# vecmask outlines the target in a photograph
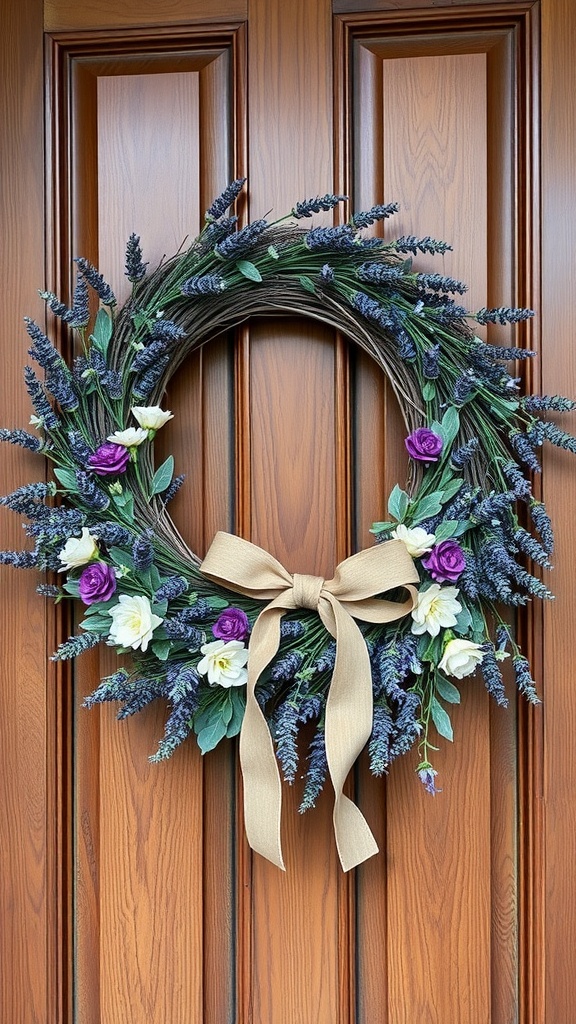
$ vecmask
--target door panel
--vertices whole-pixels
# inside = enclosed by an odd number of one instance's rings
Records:
[[[432,800],[418,785],[411,756],[394,765],[388,780],[375,780],[362,760],[350,783],[378,838],[381,854],[346,876],[335,858],[329,795],[305,817],[298,814],[299,790],[286,788],[283,827],[287,875],[248,851],[241,825],[241,784],[234,745],[202,758],[190,742],[161,767],[148,765],[166,715],[161,706],[119,724],[111,707],[85,712],[81,699],[115,663],[108,652],[85,654],[71,674],[45,663],[66,623],[45,612],[30,580],[1,572],[11,606],[3,601],[2,796],[8,812],[3,841],[1,1016],[18,1024],[101,1024],[192,1021],[204,1024],[358,1024],[448,1021],[537,1024],[568,1022],[576,993],[568,956],[576,938],[570,865],[574,822],[570,727],[575,711],[570,661],[561,654],[570,625],[574,565],[569,518],[576,497],[568,457],[556,452],[545,463],[542,486],[560,533],[553,613],[527,615],[520,625],[533,658],[546,700],[546,734],[540,711],[491,709],[480,685],[471,685],[455,718],[456,743],[438,755],[443,793]],[[81,4],[46,0],[46,285],[68,297],[72,255],[86,255],[118,283],[127,234],[138,231],[152,265],[196,231],[213,196],[234,176],[249,173],[249,192],[239,205],[241,219],[280,215],[298,199],[327,191],[347,192],[356,209],[395,199],[402,204],[389,233],[431,233],[455,246],[434,268],[470,282],[469,304],[528,303],[541,312],[531,343],[540,348],[546,390],[576,393],[576,368],[566,318],[571,308],[575,142],[562,97],[574,94],[568,41],[576,31],[576,13],[567,0],[516,3],[356,0],[329,1],[235,0]],[[369,524],[382,516],[390,487],[405,478],[402,419],[390,388],[371,362],[327,328],[296,318],[253,321],[196,355],[170,385],[166,403],[177,415],[158,444],[157,460],[172,450],[187,483],[173,505],[173,516],[192,549],[203,553],[217,529],[232,529],[266,547],[293,570],[327,573],[349,550],[370,544]],[[1,310],[6,417],[23,426],[29,415],[20,382],[24,348],[19,318],[39,314],[34,289],[42,283],[42,197],[41,122],[41,1],[10,0],[0,96],[11,145],[1,197],[6,246],[0,254],[9,303]],[[539,296],[538,31],[543,7],[543,303]],[[1,461],[3,493],[38,474],[32,460],[11,449]],[[4,547],[20,546],[14,521],[3,514]]]

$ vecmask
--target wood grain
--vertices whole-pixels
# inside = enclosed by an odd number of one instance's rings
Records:
[[[544,473],[544,495],[556,526],[554,589],[557,601],[546,610],[544,640],[546,677],[544,697],[545,701],[544,825],[545,849],[544,889],[546,917],[543,941],[547,952],[544,979],[544,1019],[550,1022],[573,1016],[575,981],[570,953],[576,939],[576,902],[574,896],[573,852],[576,829],[576,795],[573,766],[573,730],[576,719],[576,696],[572,650],[575,561],[573,538],[573,514],[576,498],[576,475],[566,453],[553,451],[547,455]],[[542,384],[544,391],[576,394],[576,357],[571,319],[575,293],[574,275],[571,270],[576,239],[574,217],[576,138],[569,104],[558,103],[559,92],[566,96],[574,96],[575,70],[570,47],[576,33],[576,10],[567,0],[554,0],[543,5],[542,36],[542,172],[545,189],[542,216]],[[562,417],[562,424],[576,432],[576,416]]]
[[[17,1024],[41,1024],[58,1013],[60,956],[57,933],[59,882],[54,843],[62,840],[60,821],[53,817],[47,837],[47,808],[57,815],[60,776],[56,759],[57,722],[51,715],[53,674],[46,671],[47,626],[44,604],[36,595],[34,575],[3,567],[0,572],[2,651],[2,683],[0,687],[0,866],[0,1016]],[[27,345],[22,319],[27,313],[42,322],[43,310],[35,290],[44,282],[43,239],[44,202],[41,145],[43,130],[41,3],[31,0],[21,3],[9,2],[3,9],[4,28],[0,42],[0,120],[3,136],[0,218],[3,239],[0,254],[4,299],[0,310],[2,426],[25,428],[31,412],[21,376]],[[25,483],[45,478],[41,459],[12,446],[3,445],[0,469],[0,491],[4,495]],[[16,515],[3,509],[0,524],[3,549],[20,549],[25,545],[20,521]]]
[[[80,5],[71,0],[45,0],[44,11],[45,31],[56,32],[75,30],[112,29],[145,25],[161,28],[168,25],[189,24],[193,22],[208,23],[237,21],[246,20],[247,0],[211,0],[208,12],[205,0],[169,0],[158,6],[157,0],[140,0],[135,7],[131,2],[119,4],[112,0],[97,3],[90,0]]]

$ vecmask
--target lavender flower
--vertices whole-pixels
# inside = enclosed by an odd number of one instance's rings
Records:
[[[249,250],[268,226],[268,222],[264,219],[260,219],[255,221],[243,228],[235,234],[229,236],[215,246],[215,251],[217,255],[224,259],[237,259]]]
[[[523,656],[517,653],[512,660],[516,682],[518,689],[527,699],[531,703],[536,704],[540,703],[536,690],[536,685],[531,675],[529,661]]]
[[[362,281],[368,283],[382,284],[397,281],[402,278],[403,274],[402,267],[396,264],[391,264],[383,262],[368,262],[360,265],[357,271],[357,277]]]
[[[140,678],[132,682],[126,689],[125,695],[121,698],[124,702],[123,707],[118,711],[117,716],[118,720],[123,720],[137,713],[154,701],[160,697],[164,696],[164,687],[162,679],[154,679]],[[108,699],[118,699],[116,698],[105,698]]]
[[[216,274],[208,274],[206,275],[197,275],[185,281],[181,288],[182,293],[187,296],[194,297],[194,296],[219,294],[227,288],[225,279],[221,276]]]
[[[423,253],[438,254],[442,254],[447,251],[451,251],[452,247],[444,242],[433,239],[429,236],[422,238],[418,238],[411,236],[403,236],[391,244],[396,251],[401,252],[409,252],[415,255],[419,252]]]
[[[276,743],[276,754],[281,766],[284,779],[291,785],[295,780],[298,764],[297,738],[298,728],[298,708],[291,699],[290,699],[280,704],[275,715],[275,727],[274,731]]]
[[[78,490],[80,496],[87,507],[95,511],[102,511],[109,507],[110,502],[108,497],[99,487],[89,474],[81,470],[77,470],[75,474]]]
[[[438,773],[429,765],[419,769],[418,774],[419,778],[427,792],[432,795],[443,791],[436,787],[435,779]]]
[[[156,365],[149,368],[134,384],[132,393],[135,398],[142,400],[147,399],[155,387],[158,383],[170,361],[170,357],[166,355],[156,361]]]
[[[467,290],[467,285],[461,282],[439,274],[434,274],[418,273],[415,278],[416,284],[419,289],[423,289],[446,293],[455,292],[463,295]]]
[[[367,227],[377,221],[386,219],[398,212],[400,206],[396,203],[391,203],[386,205],[375,205],[368,210],[359,212],[353,215],[351,219],[351,223],[355,228],[360,229]]]
[[[450,459],[452,466],[457,470],[461,470],[470,462],[477,452],[479,448],[479,441],[477,437],[473,437],[464,445],[452,451]]]
[[[499,664],[496,658],[494,645],[491,643],[486,643],[481,646],[483,654],[480,664],[480,668],[482,673],[487,691],[494,699],[499,706],[504,707],[508,707],[508,701],[506,697],[503,679]]]
[[[194,715],[198,707],[199,700],[198,693],[199,677],[190,670],[187,670],[186,679],[186,692],[179,699],[175,701],[171,712],[165,724],[165,735],[159,744],[157,752],[149,758],[152,763],[157,763],[170,757],[174,751],[192,732]]]
[[[553,553],[554,543],[554,539],[552,525],[544,504],[533,499],[529,506],[529,510],[531,518],[540,536],[544,551],[548,554]]]
[[[165,506],[175,497],[182,485],[185,479],[185,474],[181,474],[173,478],[172,482],[163,495],[163,502]]]
[[[173,601],[184,594],[188,588],[188,583],[184,577],[180,576],[172,576],[165,580],[163,584],[155,591],[154,598],[154,602],[161,602],[165,600],[169,601]]]
[[[433,380],[438,378],[440,371],[439,361],[440,353],[440,346],[437,344],[423,352],[422,357],[422,368],[424,377],[427,379]]]
[[[513,430],[509,435],[510,442],[521,462],[534,472],[541,473],[541,465],[527,436],[519,431]]]
[[[335,276],[333,268],[326,262],[321,269],[319,275],[322,281],[326,284],[331,284],[334,282]]]
[[[475,318],[478,323],[483,325],[491,323],[497,323],[503,325],[510,323],[516,323],[525,320],[534,316],[534,311],[529,309],[504,307],[499,307],[491,309],[483,308],[476,313]]]
[[[38,551],[19,551],[21,552],[6,550],[8,551],[0,551],[0,564],[9,565],[16,568],[36,568],[38,565]]]
[[[17,445],[26,449],[36,452],[40,451],[43,446],[43,441],[39,438],[23,430],[17,429],[14,430],[0,429],[0,441],[5,441],[12,444]]]
[[[305,236],[304,243],[307,248],[312,251],[323,249],[335,251],[350,249],[355,243],[356,236],[353,228],[349,225],[342,225],[342,226],[326,228],[320,227],[314,228],[307,232]]]
[[[281,639],[289,639],[293,640],[301,638],[304,634],[306,630],[303,621],[287,619],[285,617],[281,619],[280,630],[280,635]]]
[[[219,219],[229,208],[236,199],[242,189],[246,179],[245,177],[233,180],[213,202],[207,211],[205,217],[206,221],[214,221]]]
[[[317,213],[321,211],[328,211],[335,207],[338,203],[345,201],[348,197],[339,195],[329,194],[323,196],[305,200],[298,202],[292,210],[292,215],[297,219],[306,218],[311,217],[313,213]]]
[[[86,465],[93,454],[94,450],[88,443],[80,432],[76,430],[70,430],[67,434],[70,451],[76,461],[81,465]]]
[[[116,299],[112,290],[103,277],[91,263],[86,258],[76,257],[75,261],[80,271],[89,285],[95,290],[103,304],[112,307],[116,305]]]
[[[84,699],[82,707],[89,709],[98,703],[109,701],[116,701],[124,700],[130,690],[130,684],[127,685],[129,676],[123,668],[113,674],[102,679],[96,689],[88,696]]]
[[[544,411],[552,411],[567,412],[576,409],[576,401],[557,395],[551,396],[545,395],[543,396],[531,395],[522,398],[520,403],[523,409],[530,413]]]
[[[46,397],[43,386],[30,366],[25,366],[24,373],[25,385],[35,411],[41,422],[47,430],[52,430],[58,427],[59,421],[50,404]]]
[[[382,776],[387,770],[390,760],[390,740],[393,733],[393,722],[391,710],[385,698],[381,698],[374,706],[372,732],[368,746],[369,763],[372,774],[378,777]]]
[[[154,557],[154,549],[152,541],[155,532],[151,529],[146,529],[140,536],[135,539],[132,550],[132,555],[135,569],[140,572],[145,572],[150,568],[153,563]]]
[[[530,481],[526,479],[521,471],[515,462],[509,461],[502,466],[503,473],[507,481],[513,489],[516,498],[523,500],[529,500],[531,496],[531,485]]]
[[[126,246],[125,265],[125,274],[130,282],[134,284],[142,280],[146,273],[146,268],[149,263],[142,263],[142,250],[140,246],[140,236],[132,232],[129,238]]]
[[[61,644],[55,653],[50,659],[52,661],[59,661],[78,657],[82,653],[96,646],[102,639],[99,634],[88,631],[80,635],[68,637],[68,640]]]
[[[101,523],[96,523],[91,526],[91,531],[93,535],[104,543],[107,547],[118,546],[127,546],[131,544],[133,539],[131,533],[124,527],[112,521],[108,521]]]
[[[307,758],[308,764],[302,800],[299,809],[300,814],[314,807],[317,799],[323,788],[328,769],[325,744],[324,728],[318,728],[310,744]]]
[[[277,660],[274,664],[270,672],[271,680],[286,682],[292,681],[302,666],[304,659],[302,654],[298,651],[290,651],[282,658]]]
[[[189,651],[198,651],[206,639],[203,631],[192,625],[187,624],[183,618],[181,612],[172,618],[166,618],[163,623],[167,638],[183,643]]]

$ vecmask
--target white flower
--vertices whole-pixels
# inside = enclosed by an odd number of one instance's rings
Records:
[[[140,427],[146,430],[157,431],[169,420],[173,418],[173,414],[169,411],[164,411],[158,406],[150,407],[132,407],[131,410]]]
[[[152,612],[149,599],[145,596],[131,596],[123,594],[119,598],[119,603],[110,609],[109,613],[112,618],[112,625],[109,635],[109,639],[114,645],[135,649],[140,648],[144,653],[153,634],[154,629],[162,623],[163,619]]]
[[[443,656],[438,666],[440,670],[459,679],[472,674],[485,655],[482,648],[474,642],[464,639],[453,639],[448,641],[444,649]]]
[[[247,681],[248,673],[245,667],[248,659],[248,651],[243,642],[235,640],[229,641],[216,640],[201,646],[201,652],[205,657],[197,664],[198,673],[208,676],[209,685],[214,686],[219,685],[227,688],[244,685]]]
[[[121,446],[128,447],[136,447],[143,443],[148,438],[148,432],[140,427],[136,428],[130,427],[120,431],[116,431],[107,437],[107,440]]]
[[[413,621],[411,628],[412,633],[419,635],[427,632],[434,637],[438,635],[441,627],[449,627],[455,625],[462,606],[456,599],[460,589],[454,587],[442,587],[435,582],[427,590],[419,592],[417,596],[417,604],[411,613]]]
[[[87,564],[98,555],[98,551],[97,540],[90,533],[87,527],[83,527],[80,538],[73,537],[68,540],[60,552],[58,557],[63,564],[58,571],[61,572]]]
[[[39,417],[35,415],[31,415],[29,422],[29,425],[33,426],[37,429],[42,429],[44,425],[44,421],[42,417]]]
[[[417,527],[409,528],[400,523],[392,532],[391,537],[395,539],[403,541],[409,554],[414,558],[418,557],[430,551],[434,545],[436,539],[434,534],[429,534],[421,527]]]

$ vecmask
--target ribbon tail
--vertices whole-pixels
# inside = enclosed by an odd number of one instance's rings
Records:
[[[250,847],[281,869],[285,870],[281,846],[281,820],[282,798],[281,782],[271,734],[266,720],[255,696],[255,688],[261,673],[274,656],[278,648],[280,633],[280,622],[284,609],[277,607],[267,606],[254,624],[251,642],[251,654],[248,665],[247,703],[240,735],[240,757],[244,786],[244,810],[245,830]]]
[[[342,868],[347,871],[379,852],[376,841],[361,811],[342,791],[349,772],[369,738],[372,730],[373,708],[372,685],[369,656],[363,636],[353,619],[331,595],[325,594],[333,613],[327,615],[324,609],[319,612],[325,624],[336,638],[336,660],[326,708],[325,727],[326,751],[329,771],[335,793],[333,819],[336,843]]]

